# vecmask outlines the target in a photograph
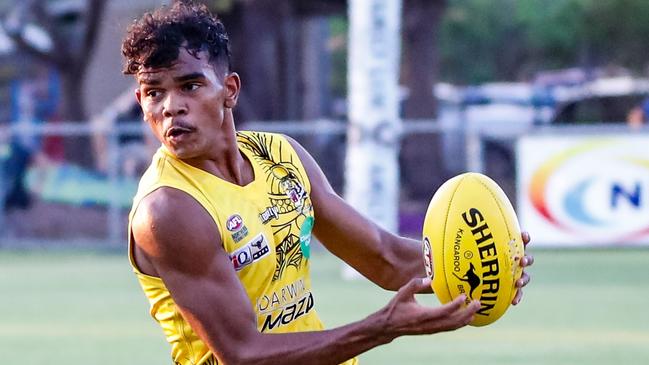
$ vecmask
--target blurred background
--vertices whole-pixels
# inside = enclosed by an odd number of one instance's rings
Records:
[[[643,365],[649,358],[649,207],[646,200],[649,186],[649,21],[649,2],[643,0],[402,0],[398,52],[398,128],[390,138],[398,159],[396,223],[399,233],[418,238],[431,194],[448,178],[466,171],[481,171],[499,182],[516,208],[523,227],[531,232],[537,256],[533,282],[522,305],[493,326],[424,339],[404,339],[367,355],[364,364],[420,364],[435,354],[449,362],[460,352],[480,363],[607,364],[616,361]],[[0,298],[0,308],[6,315],[0,322],[0,352],[11,363],[141,363],[171,363],[161,332],[146,314],[146,305],[125,259],[127,214],[140,177],[157,145],[142,122],[133,79],[122,74],[121,40],[128,25],[141,14],[169,1],[147,0],[0,0]],[[348,100],[351,0],[204,0],[221,18],[230,34],[234,67],[244,82],[236,113],[238,128],[281,132],[296,138],[312,153],[339,194],[354,175],[346,167],[350,108]],[[339,264],[321,251],[314,262],[316,294],[320,289],[324,322],[335,325],[358,319],[383,305],[389,297],[364,282],[341,283]],[[345,309],[335,299],[340,289],[356,296]]]

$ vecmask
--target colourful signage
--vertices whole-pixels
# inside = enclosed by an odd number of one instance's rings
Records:
[[[536,244],[559,245],[607,244],[622,245],[631,245],[649,242],[649,137],[630,135],[605,137],[565,137],[559,136],[525,137],[520,140],[517,147],[517,170],[518,212],[522,227],[532,233]]]

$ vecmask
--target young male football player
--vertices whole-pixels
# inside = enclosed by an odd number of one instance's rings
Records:
[[[233,115],[242,81],[230,68],[228,39],[223,26],[204,6],[180,2],[145,15],[131,26],[121,48],[126,59],[125,73],[134,75],[139,85],[136,95],[148,124],[162,145],[142,178],[132,208],[129,225],[129,254],[137,277],[151,305],[151,314],[160,324],[172,349],[175,364],[356,364],[355,356],[405,335],[429,334],[457,329],[469,323],[480,306],[476,300],[465,306],[463,296],[443,306],[431,308],[417,304],[413,294],[430,290],[430,280],[425,278],[420,242],[390,234],[359,214],[335,193],[313,158],[294,140],[278,134],[236,131]],[[382,288],[399,291],[382,309],[346,326],[324,330],[316,311],[317,299],[312,295],[309,268],[312,233],[325,247]],[[521,289],[530,279],[526,273],[516,284]],[[521,259],[522,266],[532,264],[531,256]],[[520,301],[520,289],[514,303]]]

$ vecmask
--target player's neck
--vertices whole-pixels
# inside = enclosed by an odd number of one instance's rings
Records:
[[[237,185],[244,186],[254,180],[254,172],[251,164],[239,149],[237,142],[236,132],[233,121],[226,119],[222,129],[223,133],[213,143],[209,155],[204,158],[186,160],[185,162],[210,173],[221,179]]]

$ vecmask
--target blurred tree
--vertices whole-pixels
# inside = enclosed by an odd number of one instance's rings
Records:
[[[242,120],[289,119],[304,117],[299,112],[304,85],[318,84],[305,79],[319,77],[311,72],[300,72],[299,67],[306,47],[323,47],[322,43],[310,42],[304,38],[311,34],[305,30],[307,20],[319,17],[336,15],[330,23],[335,38],[346,32],[346,25],[341,16],[346,14],[347,0],[211,0],[208,4],[221,16],[233,40],[233,55],[235,67],[247,82],[242,90],[240,114]],[[403,46],[404,52],[402,80],[411,94],[405,105],[404,113],[407,118],[432,118],[435,114],[435,100],[431,90],[437,76],[438,63],[437,48],[438,30],[447,0],[403,0]],[[345,56],[346,52],[337,52],[332,59],[336,68],[330,78],[334,92],[340,94],[347,87],[339,81],[344,80],[347,65],[340,61],[340,55]]]
[[[69,2],[67,8],[63,1],[18,0],[13,2],[13,6],[3,22],[4,29],[20,50],[54,66],[60,72],[62,83],[62,100],[61,117],[66,120],[75,121],[84,121],[87,117],[82,89],[83,77],[92,56],[99,23],[106,5],[106,0],[86,0],[84,7],[74,6],[79,2]],[[40,46],[29,39],[27,30],[29,25],[35,25],[46,32],[50,42],[49,46]]]
[[[256,120],[289,119],[300,119],[304,117],[304,110],[314,110],[310,107],[303,107],[304,85],[318,85],[317,73],[307,72],[303,66],[305,51],[305,47],[324,47],[324,41],[315,42],[308,39],[313,33],[308,31],[309,22],[327,15],[346,13],[346,0],[253,0],[212,0],[206,2],[223,20],[232,40],[233,61],[234,67],[241,75],[244,82],[239,101],[240,106],[237,110],[239,120],[245,121]]]
[[[436,114],[436,105],[433,93],[433,86],[436,82],[439,70],[438,42],[439,26],[447,5],[447,0],[404,0],[403,9],[403,42],[404,56],[402,60],[403,69],[402,76],[402,83],[407,87],[409,95],[405,102],[403,114],[405,118],[434,118]]]
[[[571,67],[602,67],[610,65],[616,65],[643,72],[648,63],[645,41],[649,36],[649,23],[644,18],[649,12],[649,2],[645,0],[487,0],[449,0],[448,9],[442,22],[440,43],[442,79],[458,83],[476,83],[493,80],[509,80],[524,79],[541,70]]]
[[[584,13],[580,24],[583,44],[589,61],[597,65],[616,64],[636,70],[646,72],[647,63],[649,56],[647,49],[647,40],[649,36],[649,23],[647,19],[649,12],[649,1],[643,0],[590,0],[585,2]]]
[[[528,52],[523,65],[513,65],[509,80],[518,76],[514,73],[525,74],[540,70],[572,67],[578,63],[580,59],[585,60],[585,48],[583,42],[587,25],[583,23],[583,16],[585,9],[592,1],[572,0],[563,0],[550,2],[542,0],[529,0],[519,3],[515,16],[520,20],[521,26],[524,30],[524,38],[520,41],[526,43],[525,48]]]
[[[85,73],[94,49],[99,24],[105,8],[106,0],[62,1],[15,0],[5,15],[2,24],[6,33],[14,42],[20,52],[32,55],[38,62],[45,62],[53,66],[58,70],[61,81],[62,103],[59,116],[66,121],[83,122],[87,120],[85,105],[85,96],[82,90]],[[66,157],[89,167],[92,163],[92,154],[87,152],[89,148],[89,141],[84,138],[66,139]],[[29,36],[37,32],[42,36]]]
[[[433,87],[437,81],[439,70],[439,57],[438,46],[440,25],[445,13],[447,5],[447,0],[404,0],[403,7],[403,18],[402,45],[403,49],[402,66],[402,78],[401,82],[407,89],[407,97],[404,101],[402,117],[409,119],[432,119],[436,117],[437,110],[436,99],[433,93]],[[426,200],[432,193],[434,188],[442,183],[448,176],[442,163],[440,139],[436,135],[420,134],[407,136],[402,144],[400,156],[401,178],[406,198]],[[428,167],[422,170],[422,166]]]
[[[516,14],[517,0],[450,0],[447,11],[442,23],[440,44],[442,71],[441,78],[447,81],[475,83],[493,79],[508,79],[518,67],[507,67],[504,65],[516,65],[521,57],[521,52],[526,49],[523,45],[524,34],[521,33],[521,23]]]

